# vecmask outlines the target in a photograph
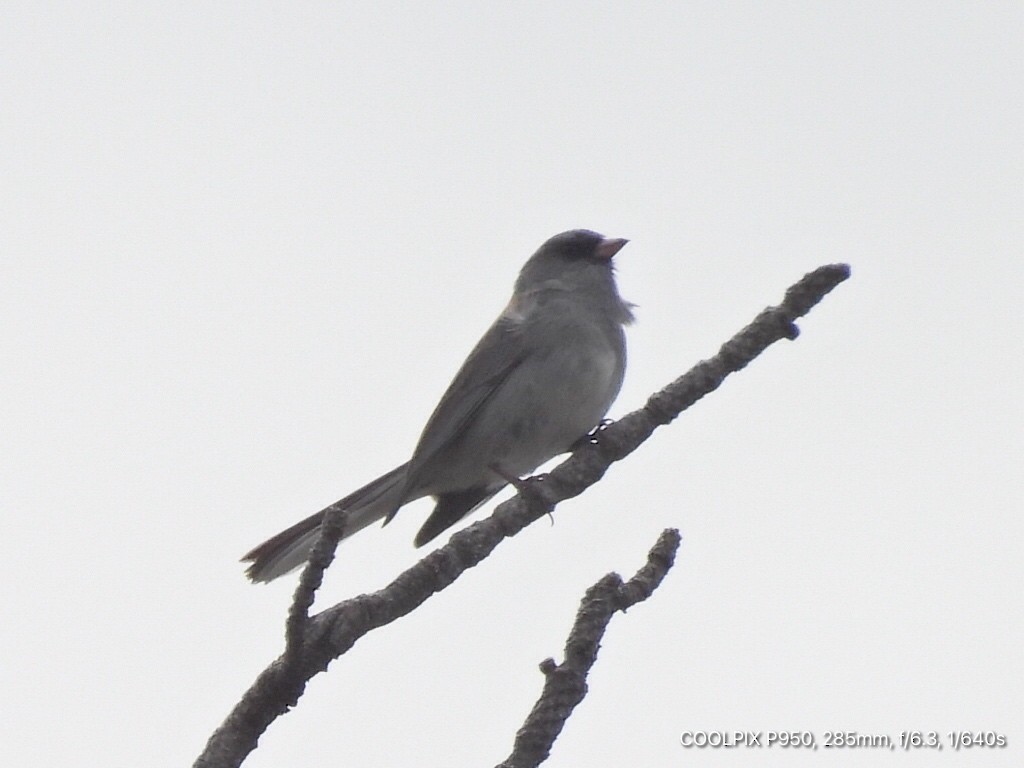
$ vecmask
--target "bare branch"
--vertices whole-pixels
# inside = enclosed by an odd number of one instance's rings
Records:
[[[340,501],[326,509],[319,533],[306,564],[302,570],[289,612],[286,624],[286,647],[284,657],[288,665],[297,665],[301,658],[301,654],[309,623],[309,611],[313,604],[316,592],[322,584],[324,573],[334,559],[337,546],[343,534],[348,515]],[[300,696],[305,682],[298,690]]]
[[[541,695],[516,737],[512,753],[496,768],[535,768],[548,757],[552,746],[568,718],[587,693],[587,676],[596,661],[601,640],[613,615],[649,597],[661,582],[673,564],[680,541],[679,530],[665,529],[649,553],[647,563],[624,585],[618,573],[610,573],[587,590],[566,643],[563,663],[558,665],[550,658],[541,663],[540,668],[546,678]]]
[[[350,599],[307,619],[309,604],[335,549],[329,540],[318,542],[316,563],[305,571],[289,621],[289,647],[285,654],[264,670],[211,738],[194,765],[201,768],[238,767],[271,722],[297,703],[307,681],[348,650],[361,636],[406,614],[484,559],[500,542],[552,510],[560,501],[577,496],[601,478],[611,464],[633,452],[657,427],[668,423],[703,396],[715,390],[730,373],[740,370],[774,342],[799,335],[794,323],[851,273],[848,265],[820,266],[791,287],[780,305],[763,310],[754,321],[722,346],[717,355],[702,362],[650,398],[644,406],[598,432],[546,477],[531,479],[517,495],[498,506],[491,516],[454,534],[445,546],[435,550],[379,591]]]

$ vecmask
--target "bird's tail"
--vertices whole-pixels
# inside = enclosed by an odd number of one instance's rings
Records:
[[[328,507],[284,530],[254,548],[241,558],[242,562],[251,562],[245,574],[254,582],[269,582],[303,565],[306,561],[319,534],[321,524],[328,510],[335,509],[347,513],[342,539],[346,538],[376,521],[392,514],[403,502],[397,496],[403,489],[407,464],[403,464]]]

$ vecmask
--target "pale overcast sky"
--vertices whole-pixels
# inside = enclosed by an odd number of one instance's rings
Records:
[[[609,473],[602,483],[519,536],[413,615],[365,639],[312,684],[296,710],[274,723],[246,765],[477,766],[500,762],[542,685],[537,663],[560,652],[581,594],[609,569],[632,575],[663,527],[679,527],[684,538],[677,565],[651,600],[614,619],[582,704],[556,744],[549,766],[878,765],[877,748],[806,757],[777,749],[685,750],[683,731],[837,731],[896,736],[902,731],[991,730],[1010,739],[1007,749],[900,753],[892,765],[1020,765],[1024,731],[1021,326],[1024,240],[1024,7],[1018,2],[417,3],[8,3],[0,5],[0,492],[2,765],[188,766],[253,677],[280,651],[293,576],[263,588],[247,584],[237,558],[255,543],[405,460],[436,400],[471,346],[504,304],[520,264],[549,235],[578,226],[632,239],[618,257],[621,292],[638,305],[625,387],[610,415],[622,415],[717,347],[810,268],[848,261],[854,275],[801,322],[801,338],[777,345]],[[421,501],[343,545],[320,596],[322,606],[383,584],[418,557],[410,542],[430,507]]]

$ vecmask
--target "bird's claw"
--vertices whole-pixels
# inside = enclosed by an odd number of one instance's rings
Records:
[[[542,473],[525,478],[521,478],[506,472],[499,465],[491,465],[489,469],[503,479],[519,493],[525,496],[536,496],[540,494],[539,489],[535,487],[535,484],[544,482],[548,478],[548,473]]]
[[[601,420],[593,430],[580,438],[570,446],[570,453],[588,444],[597,444],[599,441],[599,434],[609,427],[614,421],[606,418]]]

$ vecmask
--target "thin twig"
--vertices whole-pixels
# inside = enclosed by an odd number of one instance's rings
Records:
[[[673,564],[681,537],[677,529],[665,529],[649,553],[647,563],[624,585],[618,573],[610,573],[587,590],[566,643],[563,662],[559,665],[550,658],[541,663],[540,668],[545,677],[542,693],[516,736],[512,753],[496,768],[535,768],[549,756],[552,745],[575,708],[587,693],[587,677],[597,658],[600,643],[614,614],[648,598],[658,586]]]

